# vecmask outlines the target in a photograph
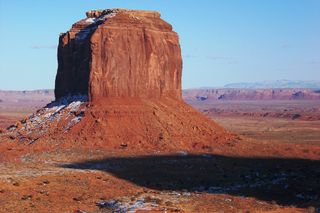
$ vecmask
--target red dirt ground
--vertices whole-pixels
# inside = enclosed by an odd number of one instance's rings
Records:
[[[102,140],[91,135],[88,140],[52,140],[48,137],[31,144],[13,142],[9,140],[0,142],[0,198],[1,212],[76,212],[109,212],[113,210],[126,210],[130,208],[138,212],[286,212],[316,212],[320,205],[319,197],[320,185],[319,180],[320,170],[320,147],[318,143],[304,143],[303,131],[299,142],[291,142],[278,134],[266,135],[264,140],[259,140],[259,135],[263,137],[262,129],[264,120],[258,125],[244,117],[218,117],[219,123],[240,135],[232,140],[216,143],[212,141],[210,148],[183,146],[182,140],[178,136],[173,140],[164,139],[163,144],[155,144],[151,146],[137,146],[129,141],[125,147],[115,140],[110,140],[111,146],[106,147]],[[120,116],[122,124],[134,123],[137,129],[144,125],[138,122],[138,117],[143,116],[143,120],[151,119],[154,110],[161,118],[175,122],[179,121],[180,112],[173,111],[169,117],[178,117],[174,119],[163,118],[163,109],[170,108],[171,102],[161,107],[154,109],[149,113],[123,118],[115,112],[108,115],[111,123],[114,127],[114,132],[107,133],[113,137],[118,134],[116,123]],[[102,120],[76,125],[73,131],[82,130],[86,134],[94,134],[92,128],[99,130]],[[140,105],[131,103],[132,109],[123,104],[119,109],[123,113],[138,112]],[[270,132],[276,132],[281,120],[269,120],[267,125],[275,128]],[[94,109],[86,115],[95,116],[110,111],[106,104],[103,112]],[[287,127],[294,122],[295,128],[299,128],[300,122],[285,120]],[[290,134],[291,128],[282,129],[282,135]],[[192,112],[188,107],[180,110],[185,113]],[[192,123],[185,123],[185,128],[192,128]],[[313,125],[313,121],[305,121],[304,125]],[[253,134],[244,134],[246,129]],[[201,124],[200,128],[205,128],[206,124]],[[112,204],[112,200],[116,200],[116,204]],[[254,135],[255,130],[260,133]],[[157,133],[156,129],[150,132]],[[154,104],[148,104],[152,108]]]

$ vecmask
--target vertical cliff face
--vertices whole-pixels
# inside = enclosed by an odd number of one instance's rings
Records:
[[[58,69],[56,77],[55,86],[55,94],[56,100],[64,96],[71,94],[88,94],[88,88],[91,58],[90,41],[89,39],[83,39],[82,37],[88,27],[86,23],[81,24],[81,22],[73,25],[71,30],[66,33],[61,34],[59,38],[58,55]]]
[[[58,70],[56,78],[55,94],[57,99],[66,95],[80,93],[89,95],[91,101],[105,97],[128,97],[151,98],[169,97],[177,99],[181,99],[181,84],[182,64],[181,51],[178,36],[172,29],[171,25],[162,20],[158,12],[130,10],[115,9],[111,10],[105,10],[91,11],[87,12],[87,18],[79,21],[73,25],[70,31],[60,36],[58,55]]]

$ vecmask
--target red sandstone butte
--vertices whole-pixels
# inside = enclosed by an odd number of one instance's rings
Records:
[[[55,91],[56,101],[43,108],[36,113],[8,128],[8,133],[3,134],[8,138],[43,149],[43,142],[49,150],[49,146],[61,141],[65,146],[87,147],[91,149],[95,147],[101,147],[109,149],[130,148],[127,150],[171,150],[210,151],[214,147],[220,149],[222,144],[229,144],[235,141],[236,136],[227,132],[223,128],[182,101],[181,93],[182,61],[178,35],[172,31],[171,25],[161,19],[158,12],[117,9],[88,11],[86,18],[76,22],[68,32],[61,35],[58,50],[58,69],[56,79]],[[90,96],[88,101],[83,95]]]
[[[69,94],[83,93],[88,94],[91,101],[103,97],[136,97],[147,98],[172,97],[177,99],[181,99],[181,86],[182,64],[181,50],[177,33],[172,30],[172,26],[160,18],[160,13],[151,11],[116,9],[90,11],[86,13],[87,17],[75,23],[69,31],[60,35],[58,51],[58,69],[56,80],[55,95],[57,99]]]

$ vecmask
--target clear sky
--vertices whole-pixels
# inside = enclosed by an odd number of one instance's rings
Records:
[[[174,30],[179,33],[184,63],[183,74],[183,88],[210,86],[222,86],[227,83],[285,79],[294,80],[320,80],[320,0],[192,0],[188,1],[184,0],[19,0],[0,0],[0,61],[0,89],[33,89],[54,88],[54,81],[57,68],[57,46],[59,33],[67,31],[74,22],[85,17],[85,11],[93,9],[119,8],[140,9],[147,9],[160,11],[164,19],[173,25]]]

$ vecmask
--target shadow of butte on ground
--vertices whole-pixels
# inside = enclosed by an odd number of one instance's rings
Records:
[[[266,201],[274,201],[280,205],[293,205],[299,207],[310,207],[308,206],[320,207],[320,165],[320,161],[300,159],[272,158],[258,158],[230,157],[219,155],[206,155],[169,155],[130,157],[117,157],[86,161],[69,164],[59,165],[62,167],[83,170],[98,170],[110,173],[117,177],[131,182],[140,186],[158,190],[186,190],[192,192],[220,193],[241,196],[255,197],[255,198]]]

